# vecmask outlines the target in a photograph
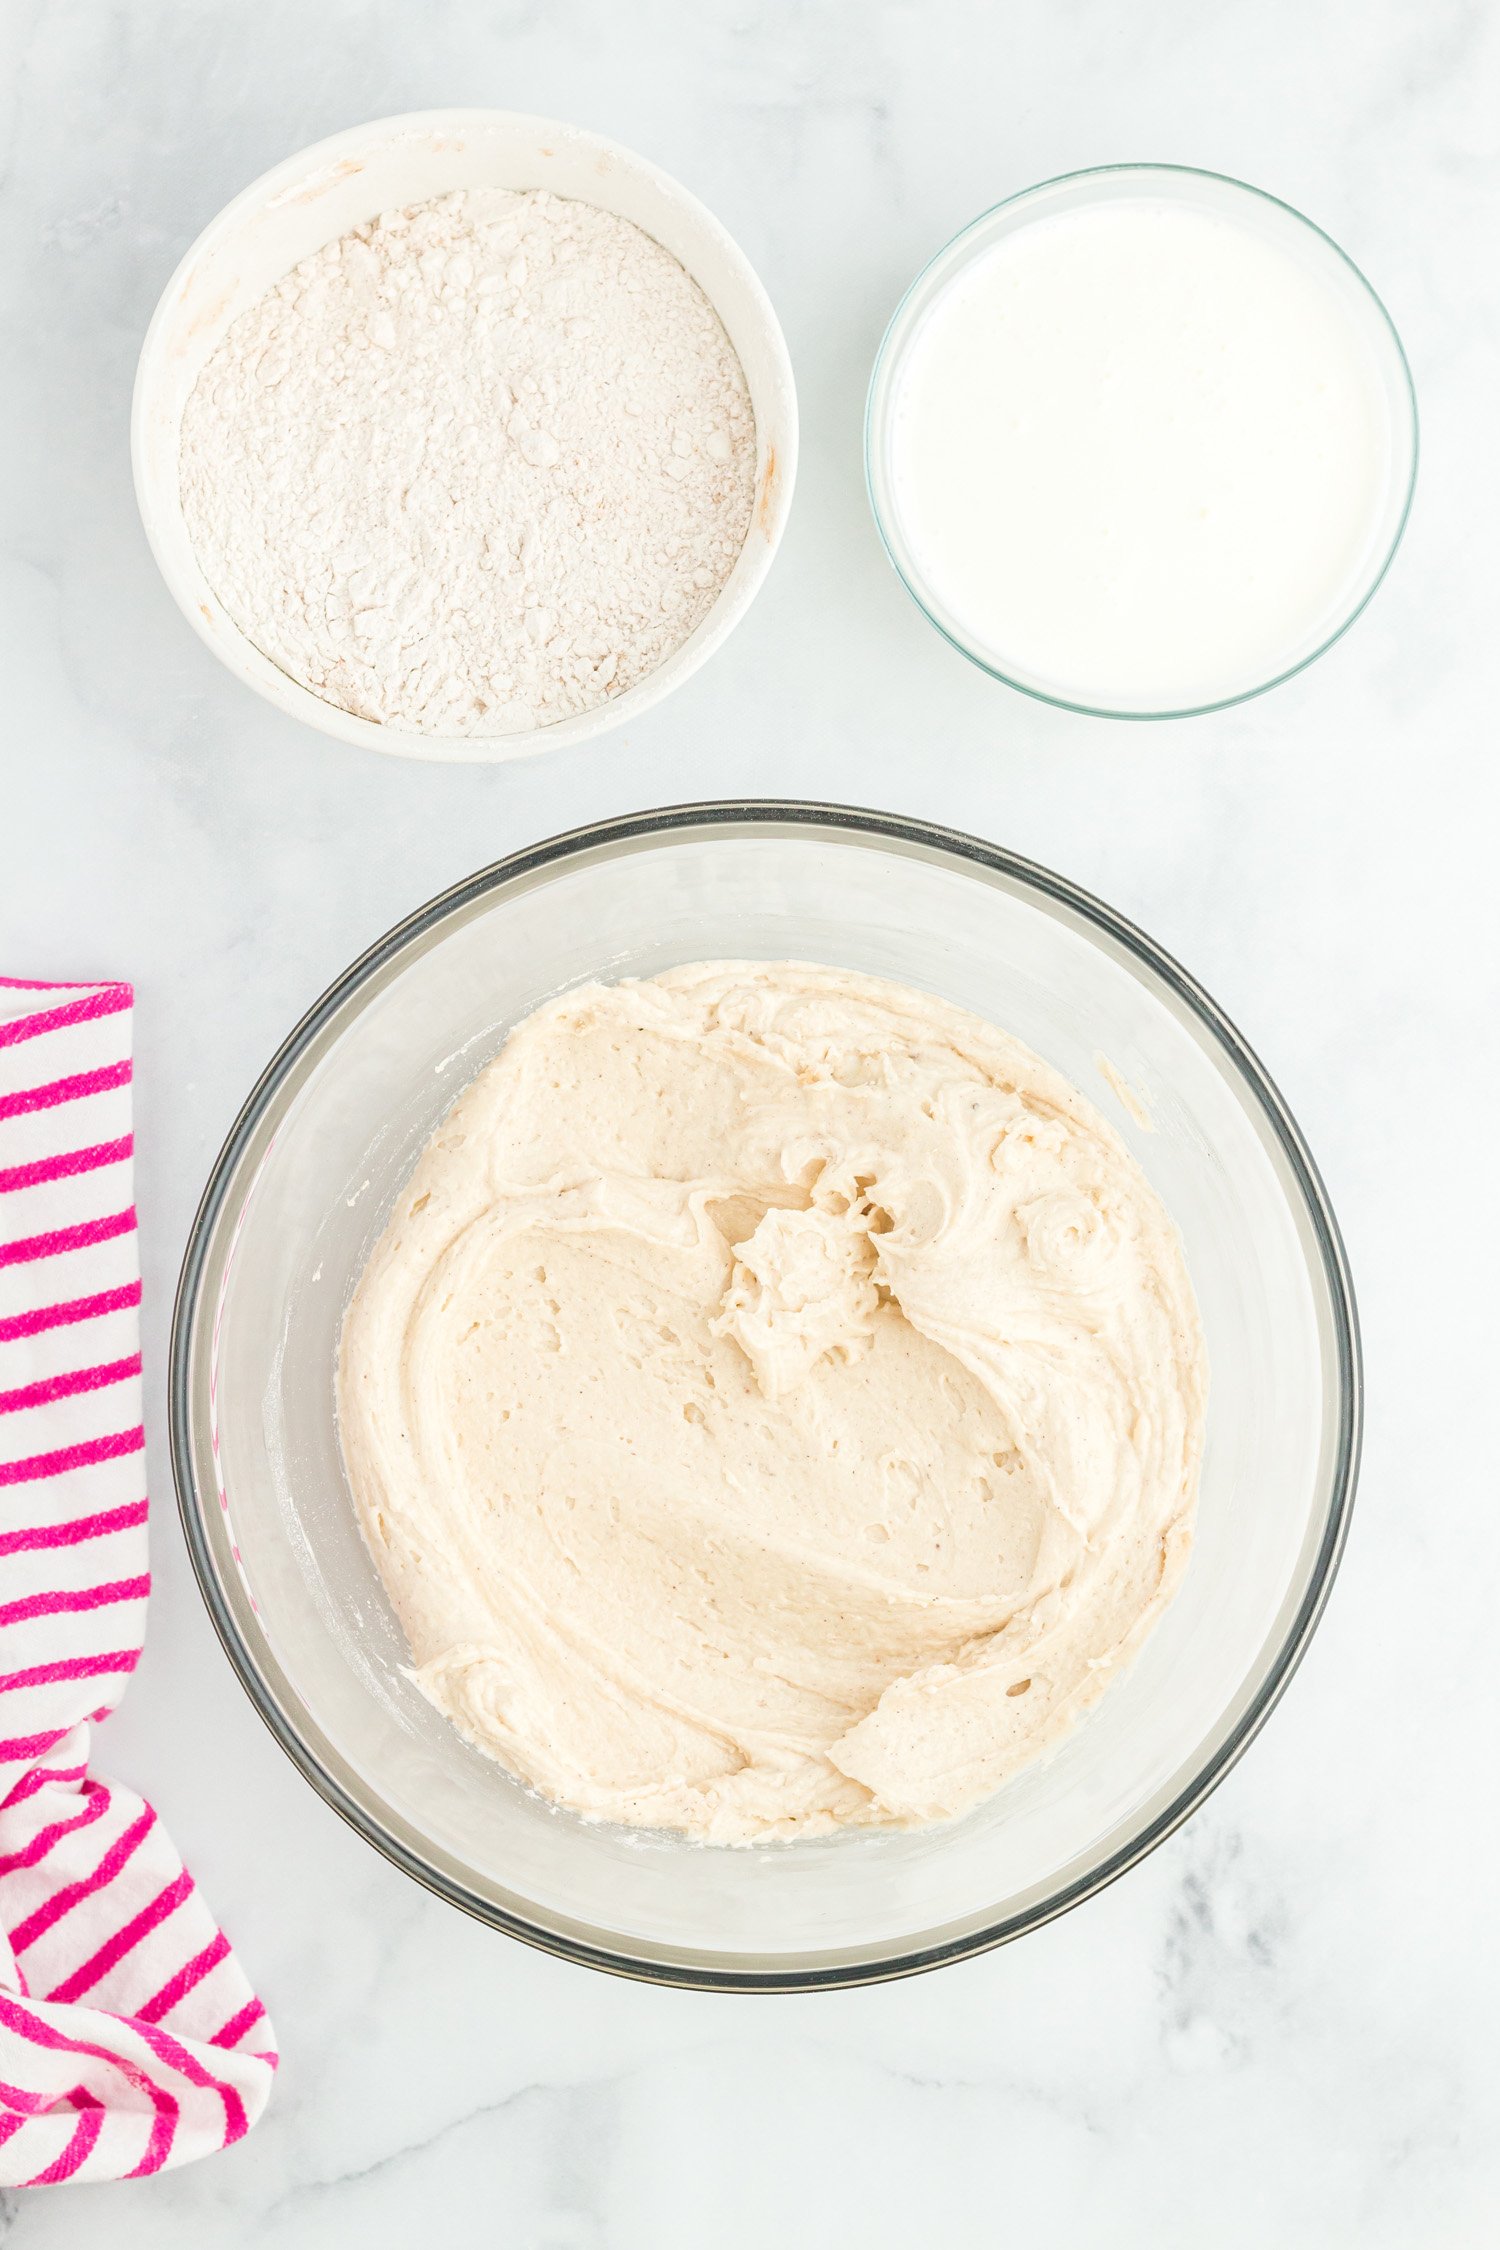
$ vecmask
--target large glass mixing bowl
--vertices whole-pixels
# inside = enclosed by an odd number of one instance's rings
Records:
[[[526,850],[455,887],[384,937],[315,1004],[254,1088],[213,1171],[189,1241],[172,1336],[172,1445],[184,1523],[202,1589],[230,1657],[275,1736],[327,1801],[403,1869],[484,1921],[579,1962],[665,1982],[712,1989],[837,1987],[931,1967],[1017,1936],[1096,1891],[1165,1837],[1221,1779],[1279,1697],[1327,1598],[1353,1495],[1361,1402],[1354,1306],[1334,1218],[1295,1125],[1254,1056],[1193,980],[1126,921],[1058,877],[974,839],[881,814],[799,804],[714,804],[622,818]],[[519,1018],[560,988],[718,956],[842,964],[934,991],[1010,1029],[1094,1097],[1123,1135],[1180,1227],[1206,1330],[1212,1387],[1196,1547],[1183,1586],[1136,1662],[1064,1744],[960,1822],[916,1834],[868,1832],[735,1851],[582,1820],[549,1806],[464,1742],[409,1682],[402,1635],[356,1525],[334,1423],[334,1368],[343,1309],[402,1182],[441,1116]]]

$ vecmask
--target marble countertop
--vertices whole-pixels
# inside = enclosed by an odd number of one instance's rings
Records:
[[[4,395],[0,961],[12,975],[134,978],[156,1595],[145,1663],[100,1746],[103,1765],[153,1796],[269,2003],[285,2058],[270,2112],[251,2139],[221,2158],[145,2184],[0,2196],[5,2250],[304,2250],[437,2239],[445,2250],[732,2250],[758,2242],[977,2245],[1445,2250],[1494,2240],[1500,2201],[1493,1924],[1496,1522],[1493,1457],[1496,1053],[1494,635],[1500,15],[1459,1],[931,0],[745,0],[732,11],[671,0],[10,0],[0,24],[0,381]],[[163,1353],[175,1269],[201,1181],[249,1081],[311,997],[392,920],[478,864],[583,819],[690,797],[812,794],[934,816],[1046,861],[1132,915],[1200,976],[1268,1062],[1312,1141],[1346,1232],[1366,1325],[1369,1437],[1353,1537],[1328,1616],[1285,1702],[1240,1768],[1177,1837],[1098,1900],[1001,1953],[898,1986],[801,1999],[722,1998],[636,1988],[529,1953],[427,1897],[346,1830],[285,1761],[229,1674],[193,1584],[170,1500]],[[783,556],[745,626],[675,700],[597,745],[488,771],[375,761],[283,720],[220,669],[170,604],[136,521],[126,446],[132,364],[154,299],[185,244],[240,186],[282,156],[358,118],[460,100],[569,116],[641,148],[698,191],[747,247],[782,314],[801,387],[805,465]],[[1127,729],[1050,710],[989,684],[929,631],[881,558],[864,503],[858,442],[863,384],[884,319],[913,270],[970,215],[1023,184],[1076,166],[1145,155],[1246,175],[1314,215],[1364,264],[1406,336],[1424,412],[1424,470],[1404,551],[1365,619],[1323,662],[1269,698],[1201,722]]]

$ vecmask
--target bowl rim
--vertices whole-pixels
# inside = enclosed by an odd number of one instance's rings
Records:
[[[1141,723],[1201,717],[1251,701],[1292,679],[1323,657],[1354,626],[1384,581],[1402,543],[1414,501],[1420,454],[1420,420],[1415,383],[1400,334],[1387,306],[1362,269],[1336,239],[1294,205],[1249,181],[1204,167],[1145,160],[1128,160],[1071,171],[1036,182],[991,205],[960,229],[925,262],[901,296],[885,328],[874,359],[865,402],[862,449],[866,495],[881,546],[895,574],[924,617],[949,644],[987,676],[1042,703],[1089,717]],[[965,245],[1003,215],[1028,202],[1079,182],[1124,176],[1213,182],[1286,214],[1329,249],[1369,299],[1392,344],[1408,418],[1410,463],[1397,520],[1382,558],[1353,606],[1309,652],[1263,681],[1225,696],[1158,709],[1124,709],[1050,692],[1000,667],[936,615],[926,592],[898,555],[893,510],[884,510],[876,492],[885,479],[876,473],[876,421],[885,411],[900,358],[898,333],[916,296],[949,262],[957,264]]]
[[[794,492],[799,448],[799,418],[795,377],[785,335],[767,290],[744,248],[711,209],[654,160],[603,133],[531,112],[455,106],[393,114],[352,125],[290,154],[247,183],[201,228],[175,265],[153,308],[136,361],[130,412],[130,453],[137,508],[153,560],[171,597],[198,636],[230,673],[278,710],[337,740],[388,756],[430,763],[499,764],[573,746],[635,720],[687,681],[742,621],[765,583],[785,532]],[[541,728],[506,736],[449,737],[402,732],[326,701],[276,664],[231,619],[216,593],[170,550],[165,529],[181,516],[180,495],[164,489],[151,461],[150,424],[160,391],[166,339],[180,298],[201,261],[233,237],[242,224],[296,187],[333,169],[357,149],[407,136],[476,133],[498,129],[577,146],[643,176],[712,243],[737,275],[771,366],[763,397],[750,396],[757,415],[756,481],[751,524],[736,567],[693,635],[626,693]],[[772,408],[776,422],[768,457],[759,421]],[[713,294],[698,282],[722,323],[723,315]],[[201,605],[205,590],[215,606],[206,616]]]
[[[557,1957],[645,1983],[697,1990],[803,1992],[887,1982],[989,1951],[1045,1924],[1104,1889],[1176,1831],[1230,1772],[1280,1701],[1326,1606],[1347,1537],[1358,1473],[1363,1421],[1363,1382],[1358,1316],[1346,1254],[1326,1190],[1297,1124],[1257,1055],[1197,981],[1131,921],[1065,877],[981,838],[913,817],[831,803],[745,799],[682,804],[623,815],[564,832],[508,855],[439,893],[376,940],[316,1000],[282,1043],[248,1094],[212,1168],[189,1233],[174,1302],[169,1351],[169,1452],[182,1527],[199,1589],[224,1650],[257,1712],[294,1765],[347,1824],[423,1887],[485,1924]],[[796,1966],[794,1956],[767,1956],[762,1965],[713,1966],[632,1940],[614,1945],[513,1912],[478,1894],[412,1849],[324,1765],[280,1705],[233,1614],[211,1552],[206,1526],[222,1512],[196,1479],[194,1349],[211,1255],[242,1160],[291,1072],[349,1001],[415,942],[438,938],[447,919],[514,884],[605,852],[641,848],[658,839],[725,830],[740,835],[843,837],[908,852],[1037,893],[1124,949],[1170,989],[1211,1036],[1255,1096],[1304,1201],[1332,1314],[1338,1417],[1322,1527],[1301,1599],[1258,1692],[1213,1755],[1156,1815],[1095,1864],[1020,1909],[950,1938],[878,1956]]]

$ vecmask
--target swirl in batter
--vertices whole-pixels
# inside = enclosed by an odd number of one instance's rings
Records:
[[[1200,1324],[1176,1229],[1119,1137],[1065,1079],[1002,1031],[925,993],[835,969],[731,962],[570,992],[525,1020],[440,1126],[398,1203],[346,1315],[339,1381],[341,1436],[360,1523],[411,1644],[417,1683],[467,1738],[548,1797],[583,1814],[735,1843],[870,1824],[917,1825],[958,1816],[1051,1746],[1135,1652],[1177,1585],[1189,1552],[1207,1386]]]

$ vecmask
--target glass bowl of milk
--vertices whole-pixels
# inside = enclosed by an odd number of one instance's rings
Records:
[[[892,564],[927,617],[959,649],[992,675],[1045,701],[1100,716],[1155,718],[1200,714],[1265,691],[1314,661],[1350,626],[1383,578],[1402,535],[1416,475],[1417,413],[1410,371],[1392,320],[1362,274],[1327,235],[1283,202],[1226,176],[1166,165],[1120,165],[1069,175],[1027,190],[975,220],[926,266],[897,309],[877,355],[866,415],[866,470],[875,519]]]

